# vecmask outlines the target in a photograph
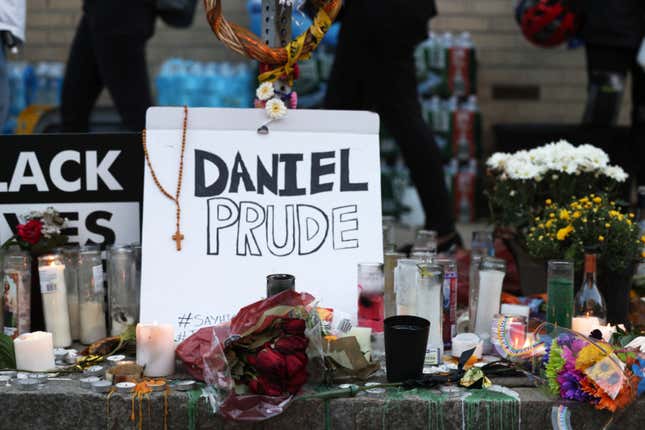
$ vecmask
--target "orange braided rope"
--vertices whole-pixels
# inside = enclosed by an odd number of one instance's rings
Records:
[[[257,36],[247,29],[226,20],[222,12],[221,0],[203,0],[207,19],[212,30],[216,36],[220,40],[231,50],[261,63],[273,66],[284,66],[289,60],[286,47],[272,48],[261,41]],[[342,5],[342,0],[323,0],[321,7],[333,23],[336,18]],[[306,58],[315,48],[319,42],[313,32],[312,27],[306,31],[304,47],[299,56]]]

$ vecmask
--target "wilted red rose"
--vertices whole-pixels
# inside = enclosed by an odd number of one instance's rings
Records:
[[[265,376],[274,379],[279,379],[284,378],[286,371],[286,365],[284,356],[271,348],[266,347],[257,354],[255,365],[256,369]]]
[[[17,225],[17,233],[20,238],[24,241],[32,245],[35,245],[41,239],[42,235],[42,221],[33,219],[27,222],[28,223]]]
[[[280,352],[284,354],[291,354],[295,352],[301,351],[305,351],[307,347],[309,342],[308,338],[301,336],[297,336],[284,336],[278,339],[275,344],[275,348]]]
[[[300,352],[299,353],[291,354],[285,357],[287,377],[291,378],[305,370],[308,360],[306,354]]]
[[[307,382],[308,377],[308,373],[303,369],[302,371],[292,376],[289,380],[287,384],[287,391],[291,394],[297,394],[300,390],[303,385]]]
[[[283,330],[286,334],[295,335],[304,335],[305,327],[305,320],[292,318],[288,318],[283,320],[282,326]]]
[[[252,379],[248,384],[249,389],[254,393],[272,396],[277,396],[282,395],[283,391],[279,385],[271,381],[264,376],[260,376],[260,377]]]

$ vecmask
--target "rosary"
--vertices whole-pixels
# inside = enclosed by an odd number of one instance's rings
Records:
[[[184,157],[186,142],[187,127],[188,107],[184,105],[184,113],[181,148],[177,184],[175,195],[170,194],[161,184],[152,166],[147,148],[146,139],[146,130],[144,129],[142,133],[142,141],[145,158],[154,182],[163,195],[175,203],[176,210],[176,231],[170,238],[175,242],[177,251],[181,251],[184,237],[180,230],[181,208],[179,200],[181,192],[183,175]]]

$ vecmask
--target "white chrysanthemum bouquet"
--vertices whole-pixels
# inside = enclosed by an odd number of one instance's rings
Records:
[[[534,217],[539,215],[539,210],[547,197],[560,204],[569,202],[572,197],[578,197],[592,193],[600,193],[613,194],[620,183],[625,182],[628,176],[621,167],[609,165],[609,156],[602,150],[589,144],[576,146],[562,140],[527,151],[523,150],[511,154],[505,153],[495,153],[486,162],[489,180],[487,191],[491,213],[496,225],[513,228],[518,231],[527,226]]]

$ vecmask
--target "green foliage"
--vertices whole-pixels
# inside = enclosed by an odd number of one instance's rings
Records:
[[[15,354],[14,347],[12,338],[3,334],[0,334],[0,369],[16,369]]]

